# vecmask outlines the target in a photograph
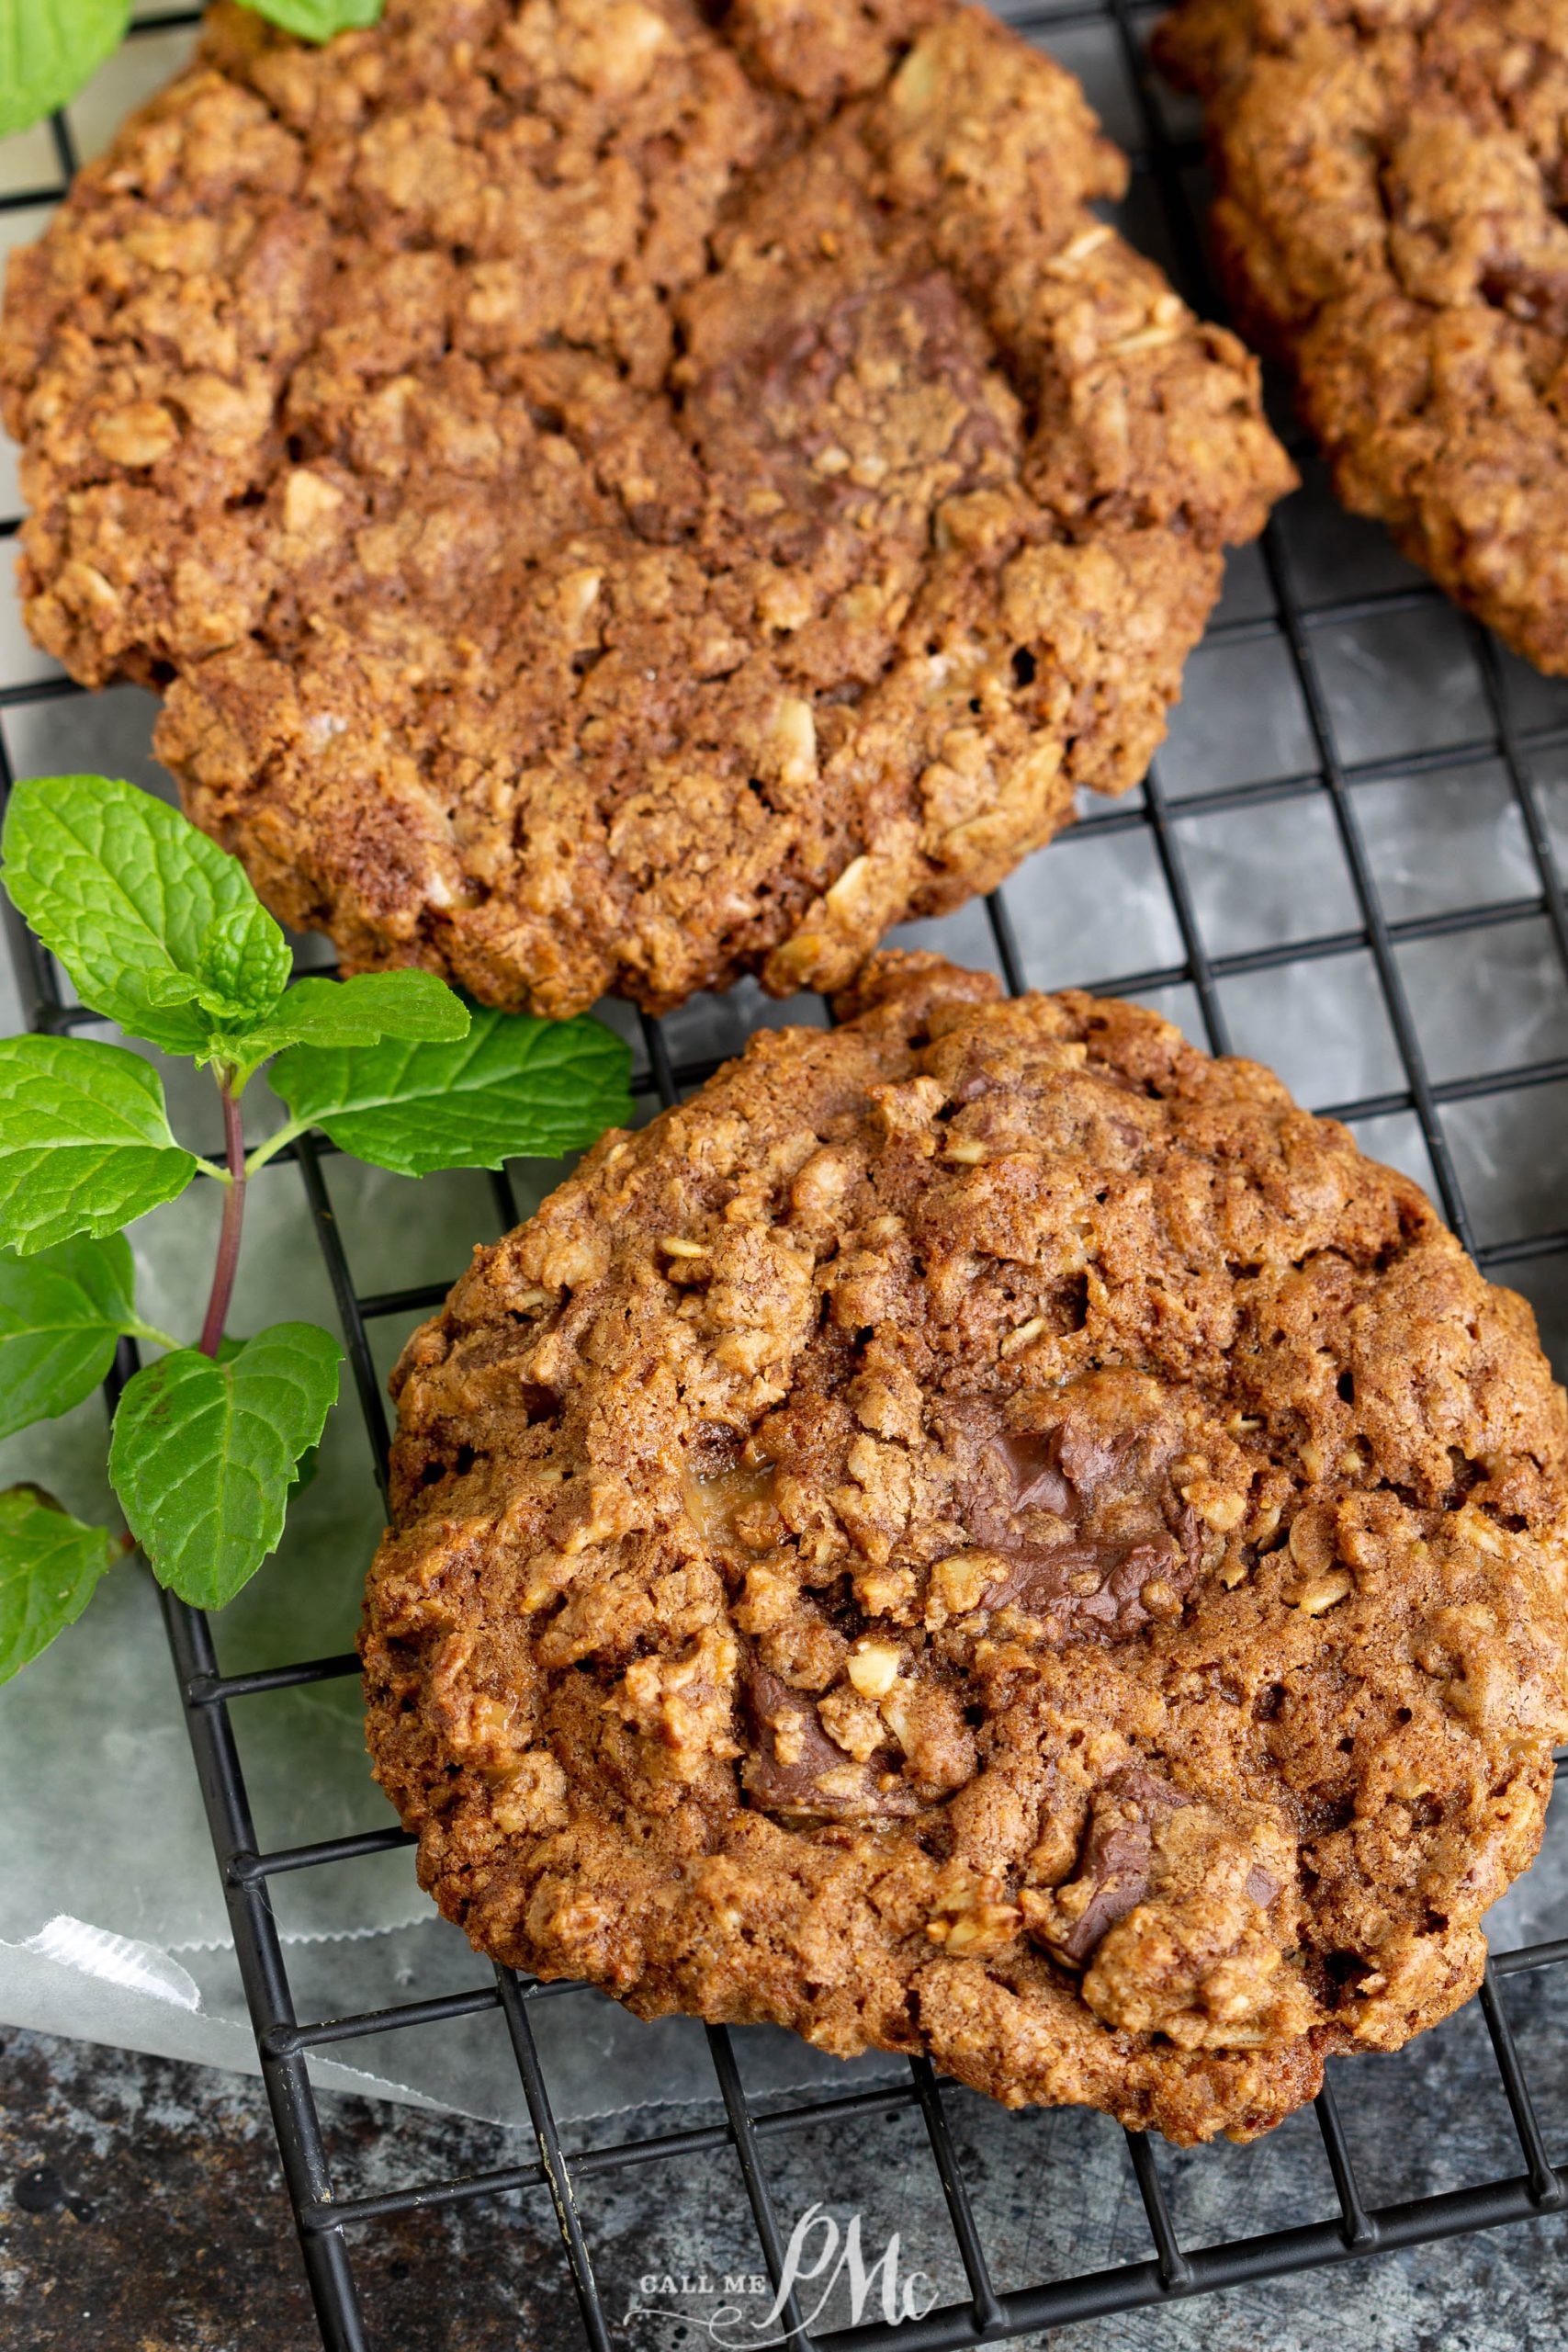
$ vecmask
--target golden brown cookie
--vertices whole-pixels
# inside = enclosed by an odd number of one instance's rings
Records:
[[[840,984],[891,922],[954,907],[1059,829],[1081,784],[1118,792],[1142,774],[1220,582],[1223,543],[1254,535],[1291,470],[1259,415],[1255,364],[1227,333],[1201,324],[1089,208],[1126,178],[1071,77],[986,15],[935,0],[737,0],[727,13],[671,0],[390,0],[382,26],[312,50],[225,6],[211,16],[199,61],[83,173],[49,234],[12,263],[0,367],[6,420],[25,448],[24,593],[34,636],[88,684],[122,674],[168,687],[157,743],[197,820],[237,852],[282,917],[333,933],[351,967],[423,961],[490,1001],[561,1014],[615,988],[656,1009],[756,968],[773,990]]]
[[[376,1773],[419,1840],[422,1881],[479,1947],[519,1967],[602,1984],[637,2011],[784,2022],[830,2052],[912,2051],[1007,2102],[1089,2103],[1184,2142],[1262,2132],[1316,2092],[1326,2052],[1394,2048],[1473,1992],[1484,1963],[1481,1916],[1536,1853],[1567,1704],[1568,1417],[1520,1298],[1486,1284],[1411,1182],[1360,1157],[1346,1129],[1307,1114],[1256,1064],[1209,1060],[1150,1012],[1076,994],[998,1001],[994,984],[929,956],[876,958],[839,1030],[762,1032],[694,1097],[636,1135],[608,1135],[533,1219],[476,1261],[399,1364],[394,1522],[371,1573],[362,1645]]]
[[[1188,0],[1157,33],[1156,54],[1171,77],[1205,96],[1216,175],[1215,244],[1243,332],[1293,368],[1303,409],[1347,504],[1386,524],[1403,550],[1541,669],[1568,673],[1568,4],[1549,0]]]

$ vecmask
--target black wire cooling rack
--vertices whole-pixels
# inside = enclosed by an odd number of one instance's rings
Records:
[[[1568,2166],[1556,2165],[1501,1993],[1505,1979],[1568,1962],[1568,1938],[1494,1955],[1479,2001],[1517,2152],[1492,2178],[1438,2194],[1378,2204],[1364,2191],[1331,2086],[1315,2102],[1336,2208],[1324,2217],[1184,2249],[1152,2142],[1126,2135],[1149,2233],[1146,2257],[1001,2291],[937,2077],[920,2060],[891,2086],[760,2104],[746,2091],[729,2032],[706,2030],[721,2122],[564,2150],[532,2028],[536,2005],[564,1990],[501,1971],[482,1988],[329,2018],[299,2018],[270,1890],[275,1878],[370,1857],[412,1842],[395,1827],[273,1851],[259,1850],[234,1727],[234,1710],[265,1706],[268,1694],[354,1675],[357,1660],[345,1654],[224,1675],[207,1617],[164,1595],[166,1627],[321,2338],[333,2352],[367,2348],[352,2252],[361,2233],[399,2217],[532,2190],[548,2194],[590,2346],[641,2348],[607,2314],[590,2250],[596,2185],[626,2170],[699,2158],[739,2165],[762,2259],[776,2286],[784,2256],[767,2152],[778,2137],[814,2124],[901,2109],[921,2125],[969,2291],[919,2318],[809,2335],[795,2305],[784,2307],[794,2343],[874,2352],[937,2352],[1112,2314],[1555,2211],[1568,2206]],[[1139,802],[1089,817],[1045,854],[1065,861],[1115,832],[1145,831],[1180,947],[1177,959],[1094,982],[1100,993],[1133,995],[1190,989],[1211,1050],[1228,1051],[1227,984],[1355,955],[1369,958],[1401,1072],[1397,1084],[1321,1108],[1354,1123],[1414,1116],[1445,1216],[1486,1271],[1568,1257],[1568,1227],[1480,1240],[1444,1114],[1568,1082],[1568,1053],[1480,1072],[1433,1075],[1401,966],[1402,949],[1533,921],[1550,927],[1555,988],[1568,980],[1568,916],[1540,767],[1568,746],[1568,718],[1530,726],[1520,717],[1504,658],[1481,631],[1462,626],[1479,675],[1483,724],[1460,740],[1378,759],[1344,756],[1320,650],[1327,633],[1449,610],[1424,583],[1314,603],[1298,594],[1278,523],[1263,541],[1260,610],[1211,628],[1207,649],[1268,646],[1284,657],[1304,716],[1310,756],[1292,772],[1259,774],[1172,799],[1156,765]],[[426,2180],[379,2194],[336,2194],[307,2054],[493,2011],[498,2056],[509,2051],[532,2124],[538,2158],[460,2178]],[[1363,787],[1391,779],[1480,770],[1501,772],[1529,852],[1531,885],[1520,893],[1390,919],[1358,803]],[[1353,922],[1285,941],[1224,950],[1208,942],[1190,869],[1190,820],[1297,801],[1326,807],[1354,899]],[[1177,275],[1212,313],[1193,192],[1200,159],[1195,141],[1173,134],[1139,46],[1146,18],[1122,0],[1008,10],[1020,28],[1074,57],[1074,39],[1098,30],[1114,67],[1134,135],[1134,196],[1150,197]],[[438,1305],[444,1286],[359,1296],[333,1211],[330,1146],[306,1137],[293,1148],[349,1353],[354,1386],[383,1495],[389,1428],[367,1331],[376,1321]],[[63,1031],[91,1016],[62,999],[54,968],[12,918],[9,940],[25,1010],[33,1028]],[[667,1106],[716,1066],[673,1054],[660,1025],[644,1019],[638,1086]],[[987,903],[990,956],[1014,992],[1023,987],[1030,949],[1003,891]],[[57,177],[0,197],[0,222],[57,200],[75,164],[72,131],[64,117],[52,126]],[[52,677],[0,687],[0,715],[75,692]],[[132,40],[192,25],[195,11],[141,15]],[[517,1220],[508,1178],[492,1180],[502,1229]],[[111,1404],[137,1360],[126,1342],[108,1385]],[[1337,2071],[1348,2103],[1357,2098],[1355,2065]],[[9,757],[0,743],[0,786],[10,784]]]

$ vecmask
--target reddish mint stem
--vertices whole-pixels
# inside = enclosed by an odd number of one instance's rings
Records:
[[[245,1186],[243,1130],[239,1104],[226,1077],[220,1080],[225,1124],[226,1161],[231,1182],[225,1196],[214,1277],[198,1348],[207,1356],[215,1358],[224,1331],[236,1275],[243,1218]]]

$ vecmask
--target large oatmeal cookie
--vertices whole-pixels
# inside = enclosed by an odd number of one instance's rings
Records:
[[[1217,249],[1244,331],[1288,361],[1344,501],[1386,524],[1404,550],[1540,668],[1568,673],[1568,39],[1565,0],[1190,0],[1161,28],[1156,51],[1173,77],[1204,93],[1220,189],[1214,214]]]
[[[1568,1419],[1522,1301],[1484,1283],[1419,1193],[1247,1062],[1208,1060],[1149,1012],[1074,994],[998,1002],[993,983],[925,956],[874,961],[842,1028],[761,1033],[697,1095],[637,1135],[610,1135],[531,1221],[476,1261],[400,1361],[394,1518],[370,1579],[363,1646],[376,1771],[419,1841],[422,1880],[478,1945],[513,1964],[604,1984],[637,2011],[785,2022],[828,2051],[911,2050],[1008,2102],[1088,2102],[1183,2141],[1263,2131],[1317,2090],[1326,2052],[1394,2047],[1462,2002],[1482,1975],[1482,1914],[1536,1852],[1565,1708]]]
[[[33,634],[88,684],[122,674],[168,687],[158,743],[197,820],[239,853],[281,916],[332,931],[351,966],[423,961],[488,1001],[561,1014],[616,988],[656,1008],[756,967],[773,990],[840,984],[888,924],[985,889],[1067,820],[1076,786],[1119,791],[1142,773],[1219,584],[1222,543],[1253,535],[1291,471],[1259,415],[1255,365],[1230,334],[1201,323],[1089,208],[1126,176],[1070,76],[983,14],[934,0],[737,0],[716,22],[686,0],[391,0],[382,26],[313,51],[220,6],[197,66],[132,120],[40,243],[12,263],[0,374],[30,505],[22,572]]]

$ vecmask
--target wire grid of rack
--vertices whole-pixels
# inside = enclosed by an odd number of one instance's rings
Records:
[[[351,2253],[357,2233],[393,2217],[534,2188],[551,2199],[589,2346],[625,2344],[596,2286],[591,2248],[595,2184],[624,2170],[697,2158],[739,2165],[762,2259],[777,2286],[784,2242],[770,2183],[769,2146],[800,2126],[900,2109],[919,2119],[968,2293],[903,2324],[874,2323],[812,2337],[793,2301],[783,2313],[795,2343],[923,2352],[994,2341],[1558,2211],[1568,2205],[1568,2166],[1559,2166],[1501,1996],[1505,1978],[1568,1962],[1568,1939],[1535,1942],[1493,1957],[1479,2004],[1517,2146],[1517,2166],[1461,2188],[1378,2205],[1364,2194],[1332,2086],[1315,2103],[1335,2204],[1325,2216],[1190,2249],[1181,2245],[1153,2144],[1126,2135],[1149,2233],[1146,2258],[1001,2290],[935,2075],[919,2060],[893,2085],[759,2103],[748,2095],[728,2031],[705,2031],[721,2121],[565,2152],[533,2029],[538,2004],[565,1990],[496,1970],[493,1984],[347,2016],[299,2019],[269,1888],[276,1878],[374,1855],[411,1842],[399,1828],[259,1851],[233,1719],[276,1692],[353,1675],[351,1653],[223,1674],[209,1620],[164,1594],[164,1615],[322,2340],[336,2352],[367,2346]],[[1137,800],[1089,816],[1045,856],[1066,860],[1116,834],[1140,831],[1148,842],[1179,948],[1173,957],[1093,981],[1100,992],[1150,997],[1186,989],[1211,1049],[1230,1049],[1235,984],[1349,956],[1368,958],[1399,1066],[1397,1082],[1317,1107],[1358,1125],[1413,1118],[1443,1213],[1486,1271],[1568,1261],[1568,1228],[1480,1233],[1447,1123],[1458,1106],[1503,1102],[1568,1083],[1568,1051],[1490,1069],[1434,1074],[1401,955],[1415,944],[1545,924],[1559,988],[1568,983],[1568,913],[1540,763],[1568,749],[1568,704],[1534,724],[1520,710],[1506,656],[1465,623],[1483,720],[1458,738],[1371,758],[1346,755],[1320,650],[1326,632],[1447,612],[1430,586],[1413,581],[1314,602],[1301,593],[1277,522],[1263,543],[1257,609],[1215,622],[1206,649],[1270,647],[1287,662],[1305,728],[1306,760],[1173,796],[1156,765]],[[307,2053],[492,2011],[499,2043],[509,2046],[539,2151],[536,2160],[376,2194],[335,2194]],[[1388,913],[1359,803],[1365,788],[1389,777],[1498,771],[1529,857],[1526,888],[1398,917]],[[1354,905],[1348,922],[1237,948],[1213,944],[1191,870],[1191,820],[1302,802],[1326,810]],[[1134,190],[1155,198],[1178,278],[1213,312],[1193,196],[1198,144],[1173,129],[1140,52],[1144,16],[1121,0],[1008,9],[1019,28],[1057,48],[1091,30],[1109,44],[1133,127]],[[442,1285],[358,1296],[334,1215],[326,1143],[307,1137],[292,1148],[349,1352],[355,1394],[384,1496],[389,1429],[368,1335],[376,1321],[440,1303]],[[62,997],[55,968],[9,917],[12,960],[31,1025],[58,1033],[91,1017]],[[713,1054],[684,1056],[646,1018],[637,1085],[664,1106],[710,1073]],[[985,905],[991,960],[1015,992],[1029,978],[1031,939],[1012,910],[1010,884]],[[72,126],[61,116],[51,129],[56,177],[0,195],[0,224],[55,200],[75,166]],[[0,685],[0,711],[52,701],[75,690],[56,676]],[[197,12],[141,6],[132,40],[183,30]],[[513,1193],[504,1173],[492,1180],[502,1229],[516,1221]],[[124,1342],[108,1385],[110,1406],[137,1360]],[[9,786],[12,763],[0,741],[0,785]],[[1354,2069],[1337,2077],[1353,2100]]]

